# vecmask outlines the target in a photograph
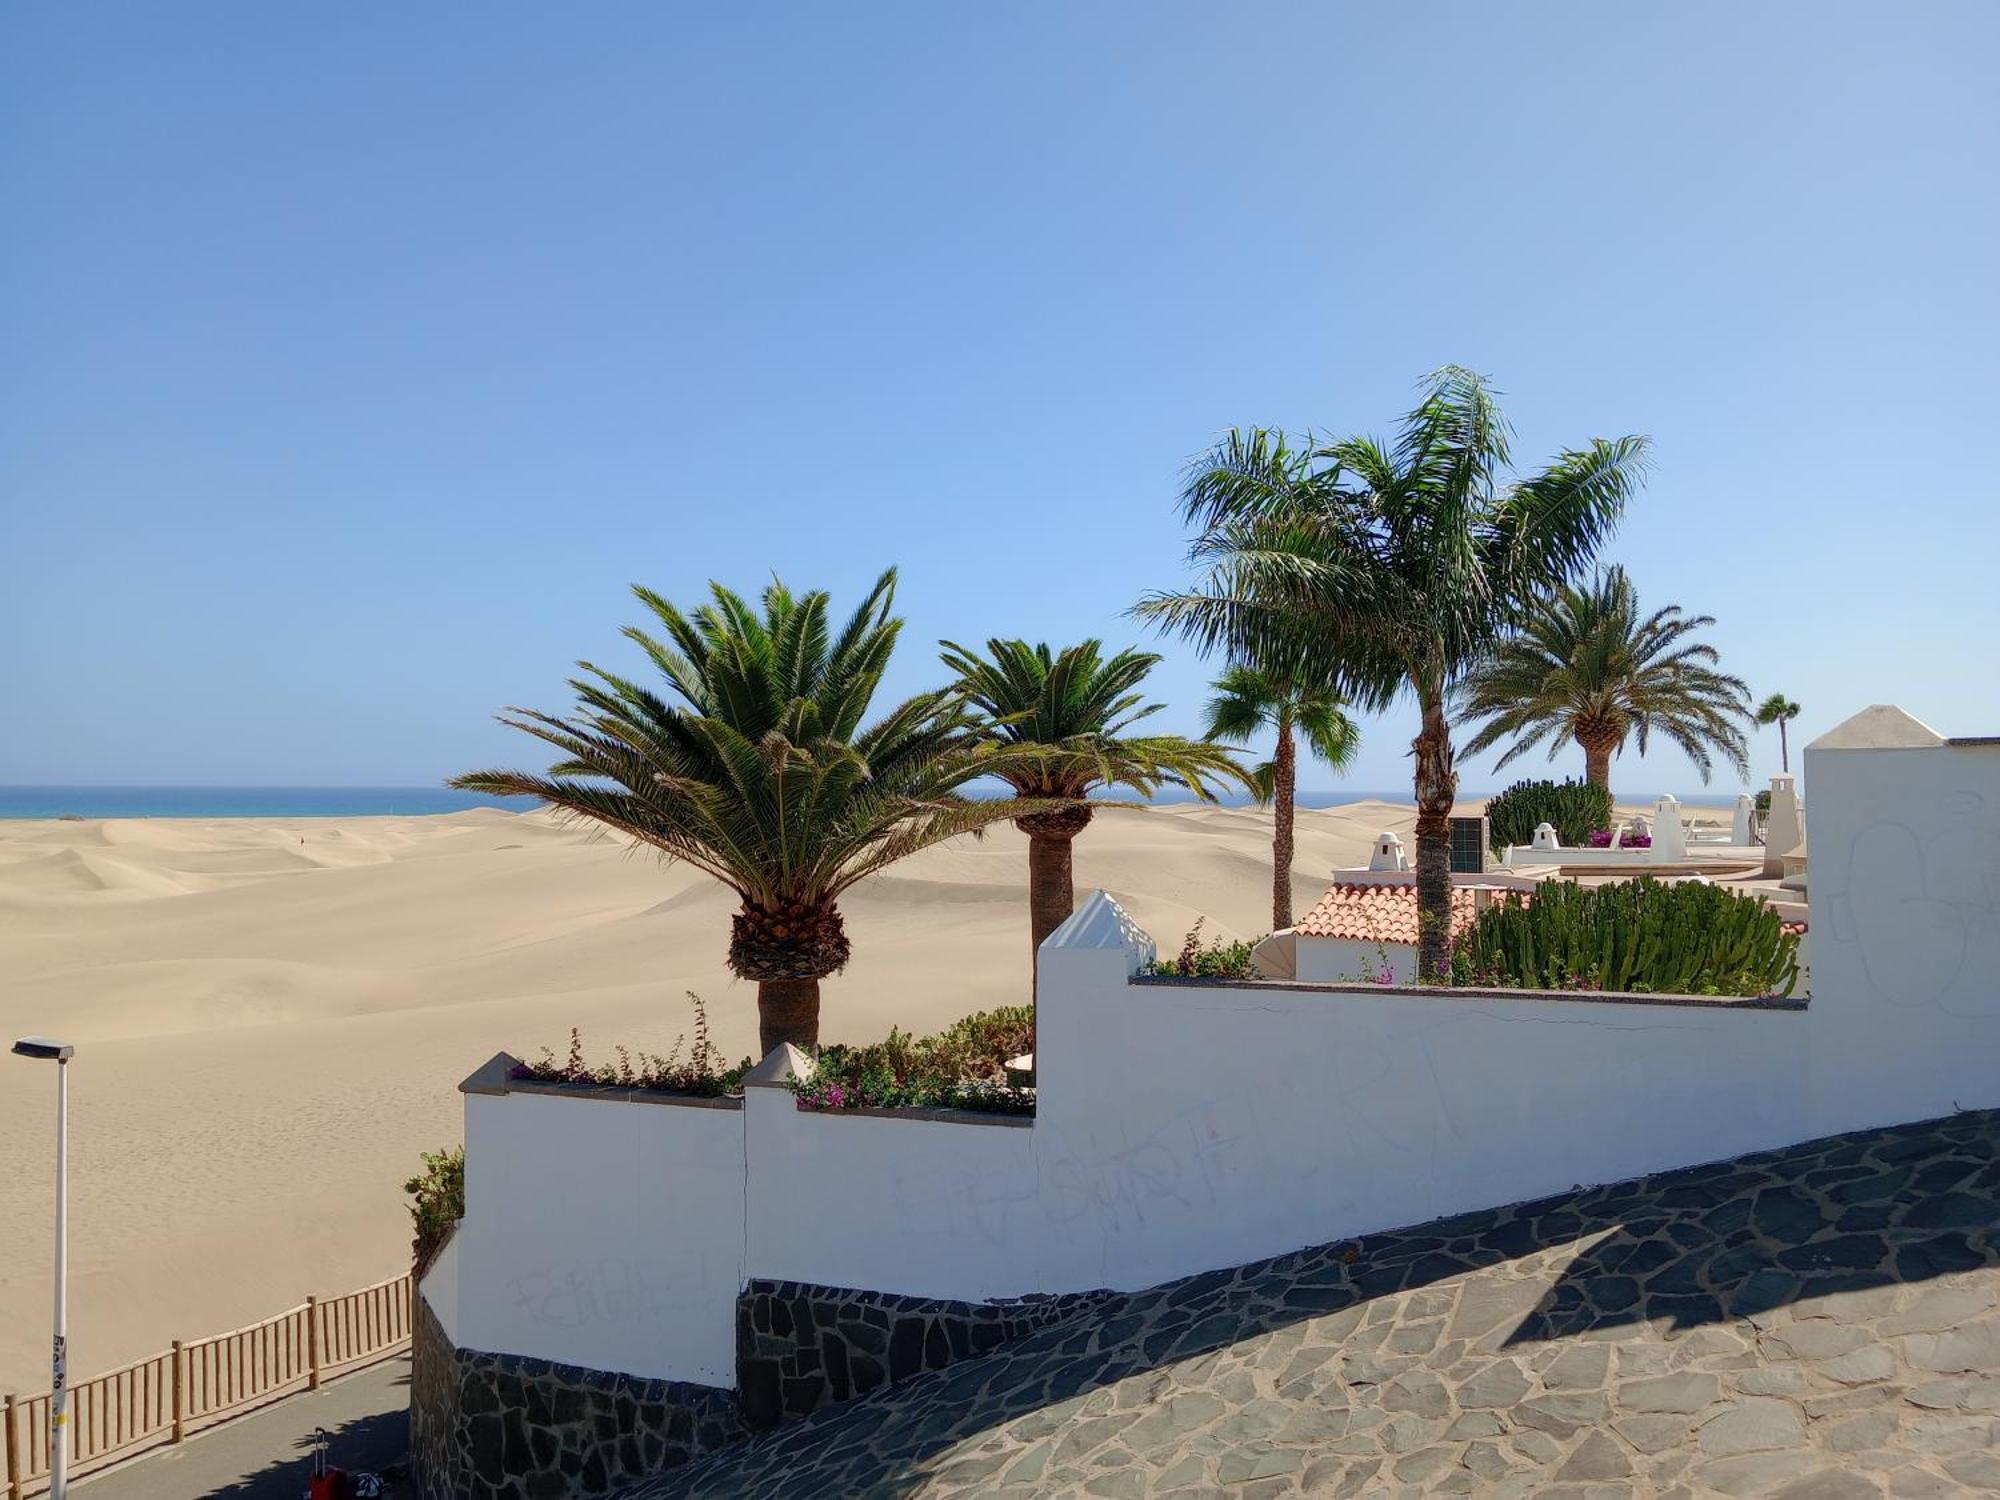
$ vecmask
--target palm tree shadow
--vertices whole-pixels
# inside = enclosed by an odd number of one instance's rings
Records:
[[[1977,1111],[1926,1124],[1871,1131],[1439,1221],[1201,1275],[1111,1301],[993,1352],[829,1409],[630,1492],[630,1500],[759,1492],[907,1495],[992,1430],[1018,1421],[1018,1435],[1065,1420],[1074,1401],[1123,1380],[1184,1366],[1310,1319],[1331,1318],[1336,1340],[1371,1320],[1371,1304],[1459,1279],[1446,1339],[1466,1338],[1498,1350],[1585,1334],[1663,1336],[1835,1294],[1912,1283],[2000,1262],[2000,1111]],[[1480,1276],[1532,1255],[1581,1246],[1553,1277]]]
[[[1759,1317],[1795,1303],[1907,1284],[1993,1264],[2000,1242],[2000,1111],[1967,1111],[1944,1121],[1860,1133],[1583,1193],[1569,1201],[1590,1241],[1508,1341],[1537,1342],[1647,1322],[1678,1331],[1727,1320]]]

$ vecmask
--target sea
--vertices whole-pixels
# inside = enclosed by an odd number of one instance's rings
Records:
[[[536,805],[533,799],[492,797],[435,786],[358,787],[262,786],[0,786],[0,818],[22,819],[79,818],[184,818],[414,815],[448,813],[486,806],[526,812]],[[1344,790],[1299,793],[1301,807],[1324,808],[1371,800],[1407,803],[1412,799],[1409,787],[1398,790]],[[1735,794],[1677,794],[1682,802],[1693,806],[1732,807]],[[1629,793],[1620,788],[1617,799],[1623,804],[1645,804],[1656,800],[1658,793]],[[1188,793],[1167,791],[1154,800],[1183,803],[1192,800]],[[1240,795],[1220,799],[1227,805],[1246,805],[1248,799]],[[1490,794],[1471,788],[1460,793],[1465,799]]]

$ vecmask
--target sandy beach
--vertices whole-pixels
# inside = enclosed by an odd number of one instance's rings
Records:
[[[688,988],[706,997],[717,1042],[732,1059],[754,1050],[754,991],[723,966],[732,897],[708,878],[540,815],[481,810],[429,817],[0,822],[0,1036],[56,1032],[79,1046],[72,1072],[71,1370],[83,1378],[186,1338],[236,1327],[317,1293],[336,1293],[399,1273],[407,1264],[408,1226],[400,1186],[422,1151],[460,1138],[459,1080],[499,1048],[530,1055],[580,1026],[592,1055],[607,1057],[614,1043],[664,1052],[689,1025]],[[1025,840],[1009,827],[930,851],[857,889],[844,903],[856,957],[824,990],[824,1039],[870,1041],[897,1025],[921,1033],[983,1008],[1028,998]],[[1260,936],[1268,926],[1270,816],[1253,809],[1104,809],[1076,847],[1078,892],[1106,887],[1170,950],[1199,916],[1221,937]],[[0,1070],[0,1392],[46,1386],[53,1079],[45,1068],[5,1058]],[[1320,894],[1327,870],[1360,862],[1378,830],[1413,833],[1410,807],[1367,802],[1300,813],[1294,889],[1301,910]]]

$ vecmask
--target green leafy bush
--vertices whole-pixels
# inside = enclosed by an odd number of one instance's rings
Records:
[[[1010,1081],[1004,1062],[1033,1048],[1033,1006],[1012,1006],[969,1016],[933,1036],[915,1037],[894,1028],[885,1041],[860,1046],[830,1045],[820,1049],[812,1079],[793,1087],[802,1108],[821,1111],[873,1108],[947,1108],[1018,1114],[1033,1113],[1035,1093]]]
[[[615,1063],[596,1065],[586,1062],[578,1028],[571,1028],[568,1054],[560,1062],[546,1046],[538,1060],[516,1064],[510,1076],[529,1081],[629,1088],[702,1097],[719,1097],[736,1092],[753,1061],[747,1057],[734,1066],[726,1066],[710,1039],[704,1001],[694,991],[686,992],[694,1012],[694,1042],[686,1057],[681,1054],[688,1044],[686,1035],[677,1038],[669,1054],[633,1053],[623,1046],[614,1047]]]
[[[1651,877],[1591,887],[1558,880],[1540,882],[1530,902],[1505,901],[1487,910],[1457,938],[1452,971],[1456,984],[1573,990],[1749,996],[1789,996],[1798,977],[1798,934],[1784,931],[1780,916],[1759,898],[1696,882],[1663,883]]]
[[[410,1210],[415,1227],[413,1254],[415,1275],[422,1276],[464,1213],[464,1149],[462,1145],[442,1151],[419,1153],[424,1170],[406,1181],[403,1190],[414,1198]]]
[[[1551,823],[1565,847],[1582,847],[1594,831],[1612,827],[1612,801],[1608,789],[1581,781],[1521,780],[1488,801],[1485,811],[1490,825],[1490,835],[1496,854],[1510,845],[1530,845],[1539,823]]]
[[[1177,958],[1157,961],[1148,972],[1173,977],[1245,978],[1252,975],[1251,954],[1254,945],[1251,941],[1223,942],[1220,938],[1212,939],[1205,947],[1200,940],[1205,918],[1200,918],[1189,931]]]

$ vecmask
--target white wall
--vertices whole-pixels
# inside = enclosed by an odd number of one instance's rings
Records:
[[[600,1369],[721,1386],[734,1385],[734,1299],[746,1275],[744,1113],[741,1109],[568,1098],[533,1092],[466,1095],[466,1214],[459,1227],[457,1343],[462,1347],[524,1355]]]
[[[1300,936],[1296,941],[1296,978],[1302,982],[1345,982],[1380,981],[1385,973],[1392,977],[1386,982],[1413,983],[1416,975],[1416,950],[1413,944],[1368,942],[1360,940]]]
[[[751,1087],[742,1111],[517,1093],[467,1094],[467,1216],[456,1243],[457,1337],[461,1345],[724,1386],[732,1383],[734,1297],[751,1276],[965,1299],[1110,1287],[1128,1289],[1379,1229],[1856,1128],[2000,1102],[2000,748],[1808,749],[1815,791],[1811,887],[1815,974],[1809,1010],[1274,985],[1214,986],[1134,982],[1153,945],[1105,895],[1094,896],[1041,950],[1037,1117],[1031,1125],[802,1113],[782,1086]],[[433,1272],[425,1295],[449,1297],[451,1277]]]
[[[1806,749],[1804,765],[1814,791],[1808,826],[1812,956],[1814,1133],[1941,1115],[1954,1106],[1993,1106],[2000,1083],[2000,745],[1842,746],[1838,729]]]

